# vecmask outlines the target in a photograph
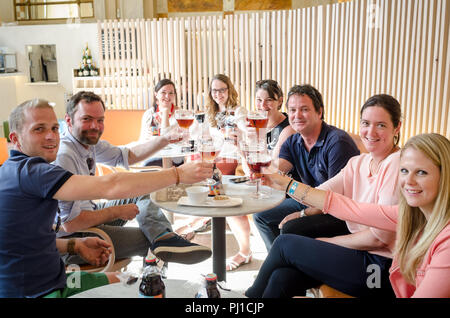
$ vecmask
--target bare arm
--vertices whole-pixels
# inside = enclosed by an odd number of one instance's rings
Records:
[[[128,159],[128,163],[131,165],[141,161],[149,157],[155,153],[169,144],[169,139],[165,136],[154,136],[148,141],[141,143],[135,145],[129,148]]]
[[[317,208],[333,215],[341,219],[348,220],[357,223],[389,231],[396,231],[398,212],[397,206],[381,206],[376,204],[366,203],[359,203],[353,200],[338,194],[329,193],[323,190],[317,189],[301,183],[299,183],[293,194],[288,194],[292,197],[303,204]],[[285,191],[292,179],[286,176],[283,176],[277,173],[269,173],[265,172],[264,177],[264,184],[280,190]],[[333,210],[329,209],[325,204],[333,206]]]
[[[62,225],[64,231],[70,233],[89,228],[90,227],[110,222],[117,219],[130,220],[134,218],[139,212],[138,207],[134,204],[126,204],[119,206],[114,206],[99,210],[91,211],[85,210],[81,211],[79,215],[70,221],[66,222]]]
[[[180,183],[193,184],[211,176],[213,164],[204,162],[191,162],[176,168],[166,169],[159,171],[136,173],[116,173],[103,176],[92,176],[72,175],[56,193],[53,198],[59,200],[67,201],[84,200],[92,200],[101,198],[110,199],[118,199],[138,196],[150,193],[176,183],[178,179]]]
[[[279,227],[281,229],[285,223],[286,223],[294,219],[302,217],[300,211],[296,211],[288,215],[280,222]],[[313,208],[309,207],[311,208],[307,208],[304,210],[304,214],[307,216],[320,214],[324,213],[319,209]]]
[[[293,167],[292,163],[285,159],[279,158],[277,159],[279,160],[274,160],[273,166],[274,166],[280,171],[286,173],[288,173]]]
[[[303,195],[308,188],[307,194],[304,198],[303,203],[309,206],[314,207],[320,210],[323,210],[325,203],[326,195],[326,191],[320,190],[301,183],[299,182],[296,190],[293,195],[290,196],[300,202]],[[290,178],[290,177],[276,173],[264,173],[264,184],[279,190],[285,191],[290,182],[294,180]],[[283,161],[289,162],[280,158],[280,163]],[[279,170],[284,171],[280,166]]]
[[[111,252],[111,247],[109,243],[99,238],[95,237],[90,237],[86,238],[75,238],[74,252],[88,262],[93,265],[98,266],[105,264],[108,259]],[[69,239],[56,239],[56,244],[58,251],[62,254],[68,253],[67,248]]]
[[[287,126],[282,130],[280,134],[276,145],[272,152],[272,156],[273,158],[277,158],[279,157],[280,149],[283,144],[287,139],[287,138],[296,133],[296,132],[290,125],[288,126]]]

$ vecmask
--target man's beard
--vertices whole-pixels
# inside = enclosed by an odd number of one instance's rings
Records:
[[[84,130],[86,131],[82,131],[80,136],[79,137],[79,141],[84,144],[89,145],[96,145],[98,142],[102,134],[103,133],[98,130]],[[87,135],[92,132],[96,132],[98,134],[97,137],[89,136]]]

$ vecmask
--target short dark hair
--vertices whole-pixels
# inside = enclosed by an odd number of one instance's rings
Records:
[[[293,95],[307,95],[313,102],[314,107],[317,113],[319,113],[321,108],[322,110],[322,114],[321,118],[323,121],[324,117],[324,106],[322,96],[320,92],[315,88],[312,86],[308,84],[303,84],[305,85],[296,85],[292,87],[289,91],[287,96],[286,107],[288,106],[288,102],[290,97]]]
[[[281,88],[277,82],[273,80],[269,79],[267,80],[261,80],[256,82],[256,91],[260,89],[264,90],[268,93],[269,97],[275,100],[279,100],[278,99],[283,97],[283,92]],[[280,105],[278,109],[280,109],[282,105]]]
[[[105,111],[105,106],[103,101],[100,96],[92,92],[86,91],[80,91],[74,95],[70,98],[66,105],[66,112],[72,120],[73,116],[77,110],[78,105],[81,101],[85,101],[87,103],[97,102],[95,101],[101,102],[102,106]]]

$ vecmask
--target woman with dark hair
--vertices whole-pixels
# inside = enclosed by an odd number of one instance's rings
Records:
[[[176,124],[176,120],[174,114],[178,107],[176,106],[177,94],[175,84],[169,79],[161,79],[155,87],[153,99],[153,104],[143,115],[141,123],[141,130],[139,142],[147,141],[158,136],[163,136],[166,134],[170,127]],[[145,166],[152,166],[154,165],[162,167],[162,158],[151,158],[144,163]],[[184,157],[172,158],[173,165],[178,166],[184,162]]]
[[[283,142],[291,135],[295,133],[295,132],[289,124],[289,119],[287,114],[280,111],[283,104],[283,91],[276,81],[272,80],[261,80],[256,83],[256,108],[267,111],[268,115],[267,132],[267,143],[269,150],[271,150],[273,159],[278,158],[279,150]]]
[[[152,106],[144,113],[141,124],[141,132],[139,140],[144,142],[152,137],[160,135],[160,128],[166,128],[175,123],[174,112],[179,108],[175,105],[177,94],[175,84],[169,79],[161,79],[155,87]]]

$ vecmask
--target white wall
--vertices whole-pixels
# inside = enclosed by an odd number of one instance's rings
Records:
[[[64,114],[64,94],[72,92],[72,69],[78,67],[81,60],[82,52],[87,42],[90,47],[95,64],[99,61],[97,38],[97,23],[71,25],[67,24],[43,25],[17,26],[4,26],[0,27],[0,47],[7,47],[17,52],[17,64],[19,72],[24,74],[22,76],[6,77],[0,77],[0,125],[3,120],[7,120],[10,112],[17,105],[26,100],[39,97],[56,103],[56,113],[60,119]],[[25,47],[34,44],[56,44],[56,49],[59,85],[51,84],[43,85],[35,84],[31,85],[27,83],[29,74],[27,57]]]

